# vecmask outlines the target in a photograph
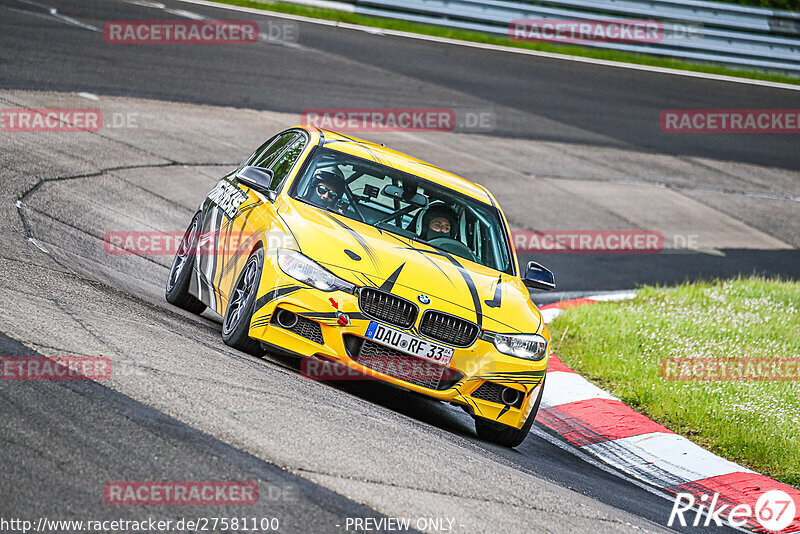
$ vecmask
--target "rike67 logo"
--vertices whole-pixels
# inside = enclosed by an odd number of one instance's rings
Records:
[[[703,494],[697,501],[691,493],[677,493],[667,525],[671,527],[675,521],[682,526],[720,526],[761,528],[775,532],[782,531],[792,524],[796,516],[796,505],[792,497],[784,491],[778,490],[770,490],[760,495],[753,508],[748,504],[719,504],[719,493],[715,493],[709,502],[709,494]]]

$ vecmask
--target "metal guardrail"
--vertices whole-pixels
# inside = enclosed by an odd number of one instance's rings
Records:
[[[594,10],[659,19],[684,21],[743,30],[764,32],[789,30],[791,34],[800,35],[800,13],[711,1],[685,0],[652,0],[647,2],[640,0],[557,0],[541,2],[566,7]],[[782,30],[787,22],[791,22]]]
[[[657,42],[593,42],[580,44],[592,47],[717,63],[733,66],[777,70],[796,74],[800,73],[800,12],[776,10],[701,0],[545,0],[535,3],[501,0],[338,0],[351,5],[355,13],[436,25],[491,34],[508,36],[510,23],[515,20],[536,19],[597,21],[626,19],[637,20],[656,20],[664,24],[664,37]]]

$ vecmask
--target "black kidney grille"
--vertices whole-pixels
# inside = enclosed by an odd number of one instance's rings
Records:
[[[454,316],[433,310],[428,310],[423,315],[419,330],[423,335],[444,343],[459,347],[468,347],[474,343],[479,333],[480,329],[476,324]]]
[[[418,311],[416,305],[409,301],[394,295],[371,288],[364,288],[359,291],[359,306],[364,313],[373,318],[390,324],[404,328],[409,328],[414,324]]]

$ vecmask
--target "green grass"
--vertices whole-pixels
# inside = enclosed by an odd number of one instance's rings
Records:
[[[504,37],[494,36],[482,33],[451,29],[440,26],[416,23],[400,20],[362,15],[281,2],[268,2],[249,0],[212,0],[220,3],[336,21],[433,36],[533,50],[599,59],[715,74],[800,85],[800,77],[756,70],[735,69],[708,63],[696,63],[650,55],[619,52],[611,50],[603,50],[573,45],[560,45],[540,43],[516,42]]]
[[[800,283],[753,278],[686,285],[671,289],[646,287],[631,301],[602,303],[571,309],[555,319],[550,328],[555,345],[564,337],[557,354],[571,367],[649,417],[715,453],[795,487],[800,487],[800,381],[665,381],[659,375],[659,362],[664,358],[710,357],[749,358],[796,358],[800,356]]]

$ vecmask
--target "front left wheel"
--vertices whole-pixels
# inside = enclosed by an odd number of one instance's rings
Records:
[[[168,302],[192,313],[199,314],[205,310],[206,305],[188,292],[196,256],[196,246],[200,224],[200,216],[198,212],[193,218],[181,241],[172,264],[166,286],[165,297]]]
[[[254,312],[259,283],[264,262],[264,250],[260,248],[252,253],[239,276],[230,297],[223,321],[222,338],[227,345],[256,356],[262,356],[265,352],[258,341],[249,337],[250,323]]]

